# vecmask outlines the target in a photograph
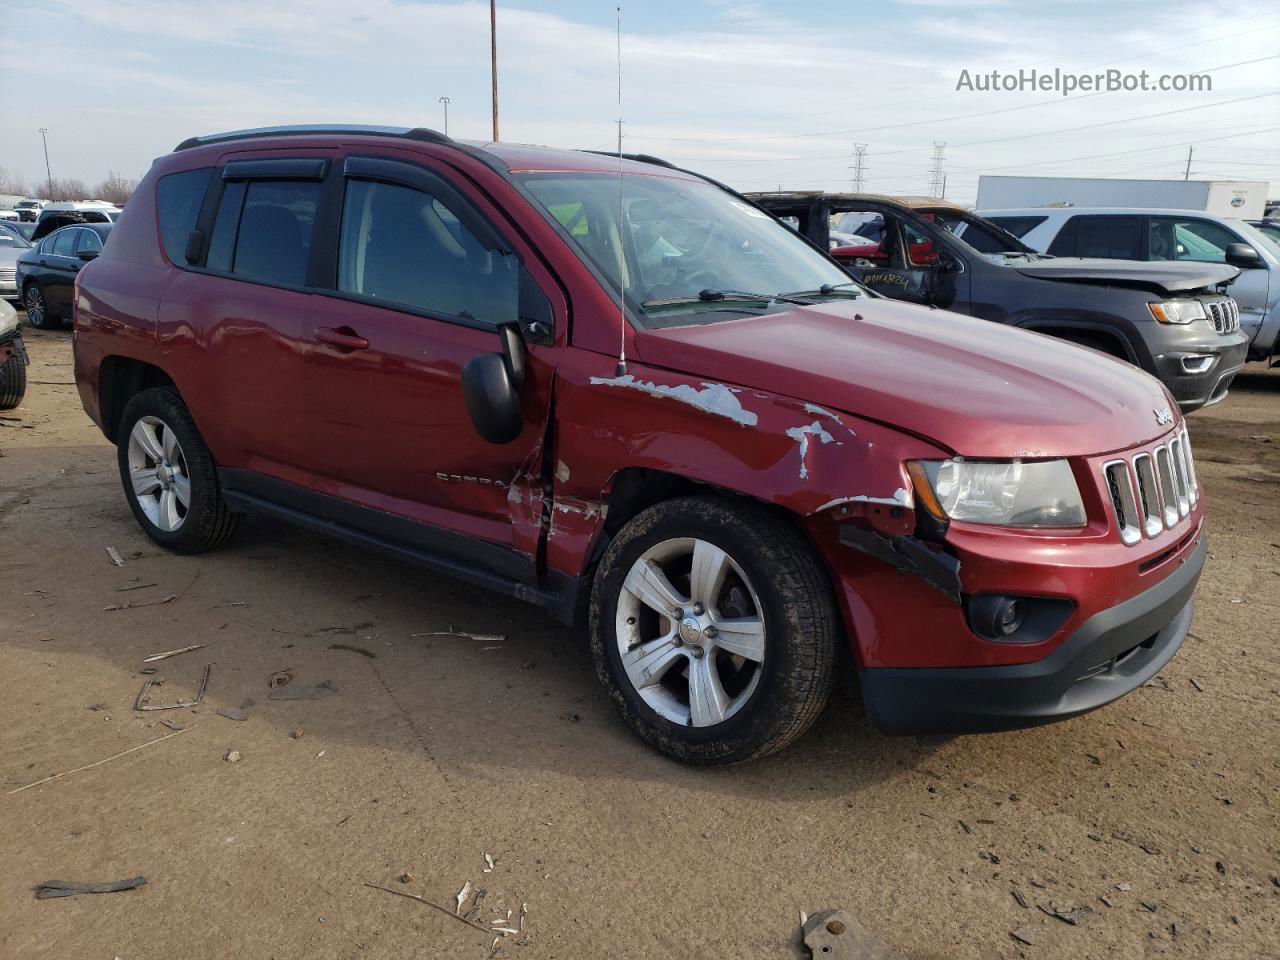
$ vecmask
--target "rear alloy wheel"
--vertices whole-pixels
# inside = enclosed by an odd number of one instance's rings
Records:
[[[807,542],[784,518],[756,506],[701,495],[661,503],[639,514],[618,532],[601,561],[594,581],[590,611],[591,643],[599,677],[630,726],[647,742],[680,761],[706,765],[735,763],[775,752],[802,734],[819,715],[831,690],[839,631],[829,581]]]
[[[43,292],[38,283],[32,282],[25,288],[23,302],[29,324],[36,329],[45,330],[55,329],[61,325],[60,321],[51,317],[48,308]]]
[[[220,544],[233,533],[240,517],[228,509],[219,490],[214,462],[180,396],[171,388],[150,388],[134,396],[125,407],[118,430],[118,462],[126,496],[137,521],[150,538],[162,546],[179,553],[200,553]]]

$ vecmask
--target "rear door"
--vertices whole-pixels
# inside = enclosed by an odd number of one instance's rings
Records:
[[[43,264],[40,281],[43,288],[47,305],[54,315],[66,317],[69,313],[72,285],[80,264],[76,257],[76,251],[82,230],[76,227],[65,227],[50,237],[49,253],[42,256]]]
[[[307,466],[327,491],[371,510],[431,525],[433,532],[389,521],[390,529],[375,531],[393,538],[426,538],[433,552],[467,552],[482,542],[506,548],[524,542],[512,519],[541,515],[540,453],[549,411],[553,363],[545,332],[551,328],[554,286],[546,274],[533,275],[534,256],[482,196],[445,164],[426,166],[420,156],[388,153],[347,156],[333,189],[341,200],[330,276],[332,292],[311,304],[307,317],[303,391],[309,444]],[[525,428],[514,442],[496,446],[481,439],[468,417],[460,381],[461,369],[476,355],[498,351],[497,323],[518,319],[538,322],[544,335],[528,337],[529,369],[523,391]],[[527,555],[505,573],[522,578],[533,570]],[[501,567],[501,558],[489,554],[483,563]]]
[[[1070,218],[1056,236],[1046,252],[1054,256],[1139,260],[1144,259],[1143,217],[1130,215],[1078,215]]]

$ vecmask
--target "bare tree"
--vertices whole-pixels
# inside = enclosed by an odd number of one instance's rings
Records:
[[[138,180],[128,179],[114,171],[109,171],[107,178],[95,188],[94,198],[108,201],[117,205],[122,206],[128,201],[138,185]]]
[[[50,199],[56,201],[79,200],[87,199],[89,195],[88,189],[82,180],[71,178],[54,178],[47,192],[51,194]]]
[[[28,196],[25,182],[19,174],[11,174],[5,167],[0,167],[0,195]]]

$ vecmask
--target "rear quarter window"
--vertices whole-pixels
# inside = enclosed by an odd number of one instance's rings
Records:
[[[157,213],[161,237],[166,255],[174,265],[186,266],[186,251],[188,239],[195,226],[213,170],[209,167],[167,175],[157,182],[156,193]]]

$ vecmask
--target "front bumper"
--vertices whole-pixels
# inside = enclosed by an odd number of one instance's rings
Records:
[[[1241,331],[1226,335],[1212,334],[1199,342],[1179,343],[1176,348],[1154,357],[1155,374],[1169,389],[1182,411],[1188,413],[1224,399],[1232,381],[1246,362],[1249,348],[1248,335]]]
[[[1110,703],[1146,683],[1175,655],[1189,628],[1192,615],[1192,596],[1207,556],[1207,536],[1202,532],[1197,545],[1181,560],[1180,567],[1151,588],[1088,619],[1050,655],[1036,662],[1004,666],[927,668],[861,668],[858,675],[870,720],[887,734],[966,734],[1016,729],[1074,717]]]

